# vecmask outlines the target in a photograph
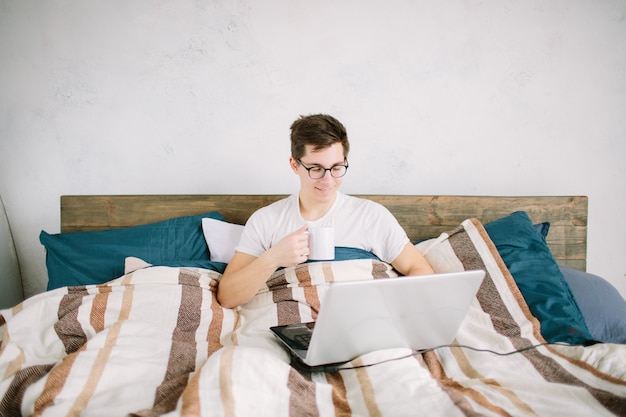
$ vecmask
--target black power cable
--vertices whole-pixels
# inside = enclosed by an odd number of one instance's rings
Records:
[[[507,352],[499,352],[489,349],[482,349],[466,345],[456,344],[442,345],[426,349],[422,349],[413,351],[409,354],[400,357],[392,358],[373,363],[353,366],[342,366],[345,364],[328,365],[323,367],[324,372],[332,373],[344,370],[353,370],[370,367],[382,364],[404,359],[430,352],[445,348],[457,348],[466,349],[478,352],[483,352],[493,354],[500,356],[508,356],[521,353],[539,348],[539,347],[551,345],[568,346],[586,346],[588,345],[576,344],[571,344],[556,342],[546,342]]]

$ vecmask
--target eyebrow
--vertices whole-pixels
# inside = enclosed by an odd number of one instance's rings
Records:
[[[318,163],[308,163],[304,161],[303,162],[301,158],[300,160],[301,162],[309,166],[321,167],[325,167],[322,164]],[[345,159],[340,162],[337,162],[331,165],[331,167],[337,166],[340,165],[345,165],[346,160]]]

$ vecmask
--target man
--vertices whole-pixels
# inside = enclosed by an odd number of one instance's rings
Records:
[[[404,275],[415,275],[434,272],[422,255],[410,242],[406,234],[393,215],[383,206],[372,201],[342,194],[338,191],[348,167],[349,144],[345,128],[340,122],[331,116],[320,114],[300,117],[291,125],[291,155],[289,162],[292,171],[300,177],[300,192],[260,209],[251,216],[244,229],[239,246],[224,273],[218,287],[217,297],[222,307],[231,308],[247,303],[279,267],[289,267],[305,262],[309,253],[309,241],[307,232],[308,226],[332,226],[335,230],[335,245],[363,249],[371,252],[384,261],[391,263],[398,272]]]

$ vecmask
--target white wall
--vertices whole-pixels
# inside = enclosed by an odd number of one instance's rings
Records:
[[[572,0],[550,1],[478,0],[424,1],[270,0],[170,1],[0,0],[0,190],[13,228],[28,296],[46,289],[44,251],[38,240],[39,231],[59,232],[59,196],[65,194],[184,193],[290,193],[298,186],[288,167],[288,126],[300,113],[331,112],[346,124],[352,144],[350,173],[343,184],[345,193],[512,195],[589,195],[588,270],[609,279],[626,296],[626,224],[623,219],[626,206],[626,1]]]

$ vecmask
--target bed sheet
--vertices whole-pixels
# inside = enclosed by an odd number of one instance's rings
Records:
[[[417,355],[407,349],[389,349],[368,353],[348,363],[337,373],[301,372],[290,366],[289,357],[268,330],[270,326],[315,319],[325,295],[326,282],[360,279],[383,279],[397,275],[390,265],[372,258],[305,264],[277,271],[251,302],[238,309],[223,309],[217,302],[213,291],[220,277],[218,272],[194,268],[152,267],[139,270],[103,285],[62,288],[32,297],[14,308],[0,312],[7,325],[0,356],[0,415],[177,416],[297,416],[312,415],[464,416],[469,415],[590,416],[626,415],[626,345],[598,344],[590,347],[545,345],[538,325],[480,222],[468,219],[457,229],[419,246],[438,273],[481,268],[488,273],[454,342],[474,349],[445,347]],[[503,353],[521,351],[511,355],[498,355],[481,349]]]

